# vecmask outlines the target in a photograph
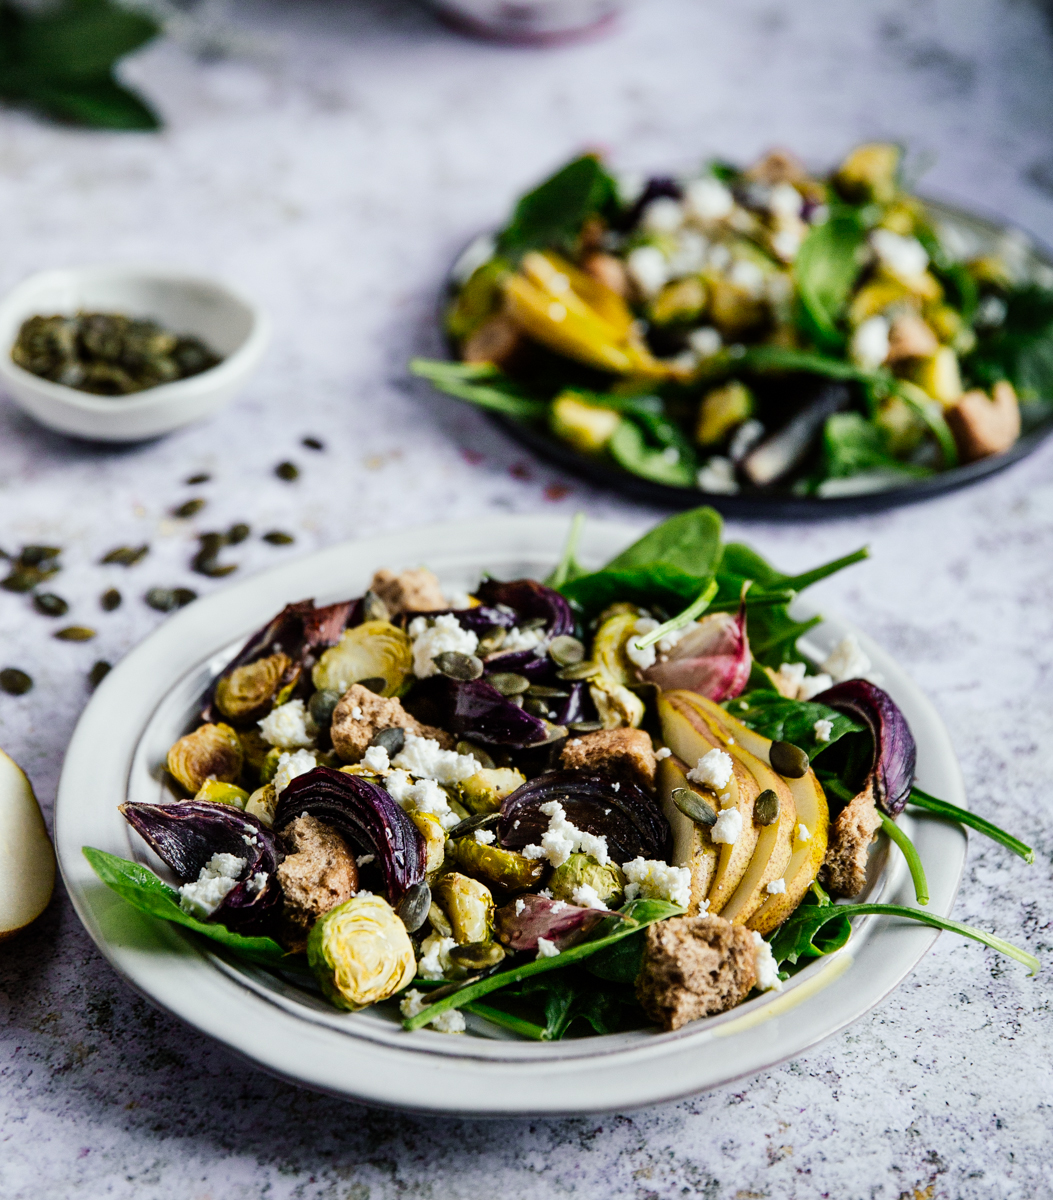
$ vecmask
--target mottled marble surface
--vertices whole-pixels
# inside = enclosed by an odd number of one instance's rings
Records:
[[[94,643],[62,644],[24,598],[0,592],[0,657],[33,673],[37,687],[21,700],[0,696],[0,743],[26,766],[49,813],[65,746],[88,695],[85,676],[95,658],[118,659],[163,619],[140,600],[150,585],[219,586],[188,572],[195,532],[242,520],[295,533],[296,546],[279,550],[252,539],[232,554],[244,573],[366,531],[493,512],[588,512],[650,522],[655,516],[536,463],[476,414],[406,381],[408,353],[432,348],[435,285],[452,252],[478,228],[500,219],[512,193],[582,145],[608,145],[624,163],[658,167],[715,152],[738,159],[781,142],[825,162],[861,137],[899,137],[935,160],[929,190],[1001,214],[1053,240],[1053,44],[1043,9],[1020,0],[645,0],[609,39],[541,53],[462,42],[409,3],[314,1],[239,9],[255,40],[248,58],[200,64],[172,45],[153,48],[127,67],[169,118],[158,138],[67,132],[8,111],[0,117],[1,290],[43,267],[102,260],[161,260],[220,272],[258,295],[276,319],[277,337],[257,380],[219,419],[152,444],[120,450],[71,443],[41,430],[0,399],[0,546],[47,540],[66,548],[55,589],[72,602],[71,618],[99,628]],[[978,1200],[1053,1196],[1050,986],[1048,970],[1036,979],[974,945],[944,937],[897,992],[853,1028],[794,1063],[681,1104],[617,1117],[490,1123],[418,1119],[352,1107],[271,1080],[136,998],[94,950],[61,892],[35,929],[0,950],[0,1195],[6,1198],[305,1198],[363,1200],[566,1196]],[[870,542],[873,561],[815,590],[823,604],[847,613],[903,660],[943,713],[960,755],[972,804],[1037,846],[1034,867],[974,839],[955,914],[1018,939],[1049,961],[1053,750],[1053,445],[1008,473],[925,507],[819,526],[735,526],[786,567],[801,567]],[[150,541],[151,555],[132,571],[94,565],[114,544]],[[191,524],[168,519],[169,508],[200,492],[210,504]],[[116,613],[100,613],[96,596],[113,583],[126,595]],[[271,471],[285,457],[302,465],[300,481],[284,484]],[[199,469],[215,477],[200,490],[180,482]],[[326,440],[323,454],[299,446],[306,433]]]

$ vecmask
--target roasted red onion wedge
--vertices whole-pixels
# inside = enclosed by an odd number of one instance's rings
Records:
[[[672,647],[664,661],[656,663],[644,672],[644,678],[664,691],[676,689],[690,690],[718,702],[740,695],[749,680],[752,660],[746,627],[746,615],[744,606],[735,614],[719,612],[707,615]]]
[[[908,800],[915,775],[916,759],[916,744],[906,719],[891,697],[882,689],[866,680],[855,679],[840,683],[815,696],[813,700],[864,722],[870,729],[873,741],[873,758],[868,778],[872,785],[876,803],[890,816],[895,817],[902,811]]]
[[[517,747],[538,745],[548,740],[549,732],[544,722],[513,703],[484,678],[468,681],[456,680],[443,676],[433,676],[416,684],[407,701],[407,706],[417,719],[427,724],[439,725],[453,733],[484,744]]]
[[[535,894],[527,894],[497,910],[495,914],[495,931],[503,944],[515,951],[537,950],[539,937],[555,943],[561,951],[583,939],[592,928],[609,914],[606,910],[575,906]]]

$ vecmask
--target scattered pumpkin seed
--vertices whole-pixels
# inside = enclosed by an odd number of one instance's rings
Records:
[[[186,486],[193,486],[209,482],[212,476],[206,472],[201,472],[188,477],[185,481]]]
[[[215,532],[199,535],[199,549],[191,562],[191,567],[195,572],[211,578],[222,577],[231,573],[237,569],[237,564],[228,564],[222,565],[218,563],[218,554],[226,544],[225,535]]]
[[[532,697],[542,699],[565,699],[569,698],[570,693],[561,689],[531,684],[527,694]]]
[[[757,798],[754,804],[753,815],[754,821],[761,826],[770,826],[778,819],[780,808],[779,796],[773,789],[764,789]]]
[[[279,464],[275,467],[275,474],[281,479],[288,482],[296,480],[299,476],[300,472],[296,465],[291,462],[286,461]]]
[[[202,510],[206,504],[206,499],[198,497],[188,500],[171,511],[171,515],[177,518],[186,519],[192,517]]]
[[[160,612],[171,612],[188,604],[197,598],[197,593],[188,588],[178,588],[170,589],[157,587],[149,590],[145,595],[144,599],[148,606]]]
[[[388,752],[389,759],[393,758],[403,750],[405,743],[405,730],[396,726],[377,731],[368,745],[382,747]]]
[[[586,680],[599,673],[600,667],[596,661],[587,660],[563,668],[557,672],[557,677],[561,680],[568,682]]]
[[[460,966],[470,969],[480,969],[493,966],[503,961],[506,955],[504,948],[497,942],[478,942],[459,945],[451,948],[449,957]]]
[[[526,677],[512,672],[499,672],[487,676],[487,681],[503,695],[509,697],[525,694],[531,686],[530,680]]]
[[[718,818],[718,812],[713,804],[693,790],[681,787],[673,789],[671,797],[677,808],[698,825],[713,826]]]
[[[48,616],[57,617],[65,615],[70,609],[67,602],[57,595],[52,593],[37,593],[33,599],[33,603],[38,612]]]
[[[363,621],[390,621],[390,612],[385,602],[372,590],[367,590],[362,600],[362,615]]]
[[[103,610],[107,612],[113,611],[121,605],[122,601],[122,596],[118,589],[114,588],[110,588],[103,593],[100,598],[100,605]]]
[[[461,755],[469,755],[475,757],[480,764],[485,769],[492,769],[497,765],[490,755],[483,749],[477,745],[468,741],[463,740],[456,743],[456,752]]]
[[[375,694],[381,695],[387,686],[387,680],[383,677],[369,677],[355,682]]]
[[[531,631],[545,628],[548,623],[547,618],[539,616],[520,621],[518,627],[521,632]]]
[[[262,540],[272,545],[288,545],[294,543],[295,539],[294,536],[279,530],[272,530],[262,536]],[[365,618],[369,620],[374,618]]]
[[[578,734],[582,734],[600,731],[603,729],[603,722],[598,721],[577,721],[569,723],[568,728],[571,732]]]
[[[333,712],[341,697],[341,693],[334,690],[324,689],[315,692],[311,697],[307,707],[311,717],[320,728],[328,729],[331,724]]]
[[[447,840],[453,840],[466,836],[476,830],[493,827],[499,823],[501,816],[500,812],[493,812],[473,815],[466,818],[447,832]]]
[[[541,699],[527,695],[523,702],[523,707],[526,712],[534,716],[545,718],[552,717],[554,714]]]
[[[541,746],[550,745],[556,742],[566,739],[568,735],[568,731],[567,727],[544,720],[543,723],[545,726],[547,735],[545,741],[533,744],[531,748],[536,748]]]
[[[225,540],[228,545],[234,545],[239,544],[247,539],[251,533],[251,527],[242,521],[233,525],[227,532]]]
[[[483,662],[473,654],[466,654],[455,651],[445,651],[433,657],[432,661],[440,672],[450,678],[461,681],[470,681],[479,678],[483,672]]]
[[[139,547],[122,546],[110,551],[100,560],[102,564],[115,564],[130,567],[135,565],[143,559],[149,551],[149,545],[145,544]]]
[[[61,548],[42,545],[31,545],[23,547],[18,560],[23,566],[40,566],[58,557],[61,553]]]
[[[104,660],[98,660],[92,667],[88,677],[90,687],[94,690],[106,676],[111,669],[111,664]]]
[[[585,653],[585,647],[581,641],[569,635],[560,635],[551,641],[548,652],[550,657],[557,666],[566,667],[581,663],[584,659]]]
[[[809,759],[806,753],[794,744],[784,741],[772,741],[769,751],[769,760],[772,767],[777,773],[785,778],[801,778],[806,775],[809,768]]]
[[[0,690],[11,695],[23,695],[33,688],[33,680],[28,674],[18,668],[6,668],[0,671]]]
[[[82,642],[93,639],[96,635],[96,631],[90,627],[73,625],[62,629],[56,632],[53,636],[59,640],[75,642]]]
[[[422,880],[409,888],[396,908],[397,914],[405,926],[407,931],[411,933],[421,928],[427,918],[431,905],[431,891],[428,883]]]
[[[485,657],[498,651],[507,638],[507,631],[504,627],[495,625],[491,627],[479,637],[477,649],[481,657]]]
[[[26,593],[53,576],[58,573],[58,567],[43,569],[39,567],[16,565],[9,575],[0,582],[0,586],[11,592]]]
[[[307,436],[302,439],[302,445],[316,451],[323,451],[325,447],[324,443],[318,438],[311,436]]]

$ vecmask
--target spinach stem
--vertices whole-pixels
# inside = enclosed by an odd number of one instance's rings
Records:
[[[586,517],[584,512],[579,511],[573,517],[560,561],[555,569],[546,581],[546,586],[557,590],[568,581],[575,559],[577,548],[584,526]]]
[[[532,1040],[540,1041],[547,1040],[547,1032],[543,1027],[512,1015],[494,1007],[476,1002],[462,1005],[463,1010],[484,1018],[499,1026],[510,1030]]]
[[[688,624],[706,609],[718,591],[718,584],[714,578],[690,606],[649,633],[635,639],[635,646],[641,650],[657,642],[668,634]]]
[[[904,831],[890,818],[886,814],[879,812],[883,830],[902,852],[910,870],[917,902],[924,907],[929,901],[928,885],[923,864],[916,848]]]
[[[994,824],[975,814],[952,804],[932,796],[915,786],[910,792],[909,803],[936,815],[946,817],[971,828],[999,843],[1031,865],[1034,861],[1034,852],[1032,848]]]
[[[866,560],[869,556],[869,548],[864,546],[852,553],[803,573],[796,576],[788,577],[780,581],[780,586],[799,592],[815,583],[859,562]]]

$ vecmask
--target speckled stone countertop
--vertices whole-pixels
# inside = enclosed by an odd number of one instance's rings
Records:
[[[536,53],[461,41],[406,0],[244,5],[233,18],[253,34],[245,57],[200,63],[172,44],[153,48],[127,67],[169,118],[156,138],[63,131],[10,111],[0,116],[1,291],[42,267],[99,261],[161,260],[222,273],[260,297],[275,319],[277,338],[256,381],[219,419],[148,445],[113,450],[51,436],[0,399],[0,546],[46,541],[66,548],[55,588],[100,635],[88,645],[60,643],[25,598],[0,592],[0,658],[33,674],[36,688],[22,699],[0,696],[0,743],[26,767],[49,813],[65,747],[88,694],[85,677],[96,658],[118,659],[163,619],[140,599],[150,585],[222,586],[189,573],[194,533],[240,520],[296,534],[288,549],[249,540],[233,553],[242,574],[367,531],[496,512],[587,512],[650,523],[656,516],[536,463],[477,414],[407,381],[405,359],[435,347],[434,291],[451,254],[476,230],[500,219],[512,194],[582,145],[608,145],[623,163],[658,168],[713,153],[740,159],[782,142],[823,163],[862,137],[894,137],[937,159],[926,186],[1053,238],[1053,43],[1044,8],[1018,0],[647,0],[606,40]],[[958,1200],[1053,1196],[1050,970],[1035,978],[973,944],[943,936],[907,981],[863,1021],[796,1062],[678,1105],[614,1117],[491,1123],[422,1119],[354,1107],[273,1081],[135,997],[95,951],[61,892],[35,929],[0,949],[0,1194],[7,1200],[89,1198],[535,1200],[557,1196]],[[1050,781],[1053,769],[1053,444],[1006,474],[925,507],[830,524],[735,526],[778,563],[798,569],[869,542],[874,559],[814,591],[823,605],[846,613],[906,663],[941,711],[960,755],[972,804],[1037,847],[1034,867],[974,839],[955,913],[1050,954]],[[148,541],[152,553],[133,570],[95,565],[111,546]],[[172,521],[167,511],[197,493],[209,504],[194,522]],[[96,597],[113,584],[126,596],[116,613],[101,613]],[[303,473],[292,485],[275,478],[273,465],[291,457]],[[196,490],[181,481],[201,470],[214,481]],[[324,439],[324,453],[301,447],[304,434]]]

